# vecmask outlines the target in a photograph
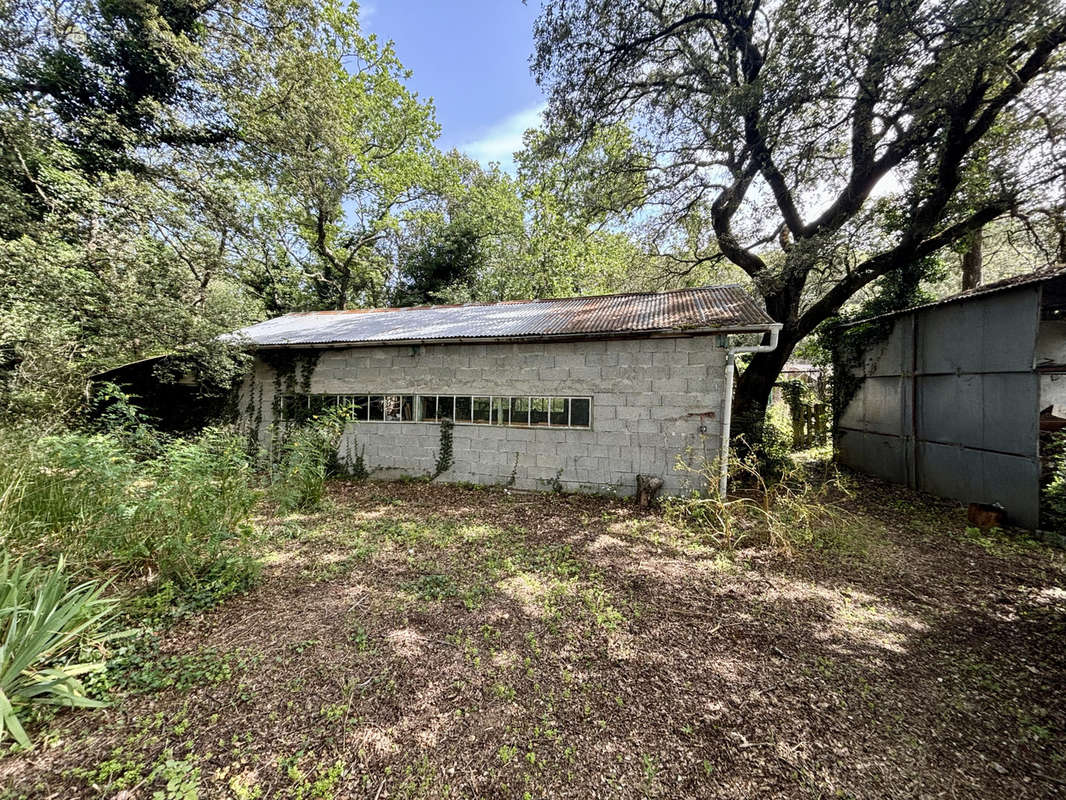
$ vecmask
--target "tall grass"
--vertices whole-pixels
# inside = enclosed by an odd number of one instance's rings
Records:
[[[749,451],[743,458],[732,453],[729,468],[733,494],[725,499],[717,495],[718,461],[701,458],[679,459],[678,469],[692,473],[705,489],[689,497],[668,499],[666,507],[668,516],[722,547],[735,548],[745,542],[764,544],[787,554],[805,547],[828,548],[851,547],[855,520],[840,502],[849,495],[846,483],[832,467],[815,476],[811,465],[789,462],[773,479],[766,477],[757,453]]]
[[[53,563],[63,555],[74,565],[123,580],[170,581],[192,586],[199,576],[239,549],[247,533],[245,522],[255,500],[251,468],[240,437],[222,429],[210,429],[195,439],[157,439],[152,458],[140,458],[115,434],[68,433],[36,439],[25,432],[0,432],[0,541],[5,551],[23,554],[40,563]]]

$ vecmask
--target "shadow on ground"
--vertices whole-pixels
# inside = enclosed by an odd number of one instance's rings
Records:
[[[1052,796],[1065,788],[1066,585],[1062,553],[1010,541],[969,541],[956,509],[897,489],[866,483],[853,503],[863,527],[860,545],[787,557],[754,546],[728,553],[618,501],[413,484],[336,486],[328,512],[307,518],[265,519],[268,570],[256,591],[165,633],[154,668],[169,673],[161,691],[126,692],[110,710],[57,716],[37,750],[0,760],[0,781],[14,797],[175,797],[194,786],[202,797],[934,797],[1032,798]]]

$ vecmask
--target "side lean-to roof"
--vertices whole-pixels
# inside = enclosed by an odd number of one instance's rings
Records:
[[[737,284],[653,293],[639,293],[466,305],[294,313],[252,325],[232,335],[257,347],[270,347],[357,344],[529,340],[707,333],[759,333],[777,325]]]
[[[951,295],[935,301],[849,322],[844,327],[849,327],[911,313],[912,312],[957,303],[1030,285],[1048,282],[1053,280],[1066,279],[1066,265],[1055,265],[997,281]]]

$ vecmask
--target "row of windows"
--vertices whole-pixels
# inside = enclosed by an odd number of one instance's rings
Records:
[[[363,395],[300,394],[282,396],[281,413],[283,419],[299,421],[337,407],[344,409],[349,417],[356,421],[387,421],[436,422],[449,417],[456,422],[497,425],[589,428],[591,423],[591,397],[411,395]]]

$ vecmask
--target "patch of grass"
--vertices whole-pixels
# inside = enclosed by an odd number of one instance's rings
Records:
[[[427,574],[421,576],[408,586],[418,599],[425,601],[439,601],[457,597],[460,593],[454,582],[449,576],[441,574]]]
[[[160,652],[158,636],[146,633],[138,639],[117,648],[108,662],[106,671],[98,682],[108,689],[133,694],[154,693],[169,689],[185,692],[198,686],[215,685],[231,680],[247,665],[240,654],[220,651],[210,647],[186,654],[165,655]]]
[[[999,557],[1007,557],[1028,552],[1040,551],[1045,549],[1045,545],[1030,534],[1019,531],[1008,531],[998,528],[982,529],[975,527],[966,527],[961,535],[962,540],[979,547],[991,555]]]

